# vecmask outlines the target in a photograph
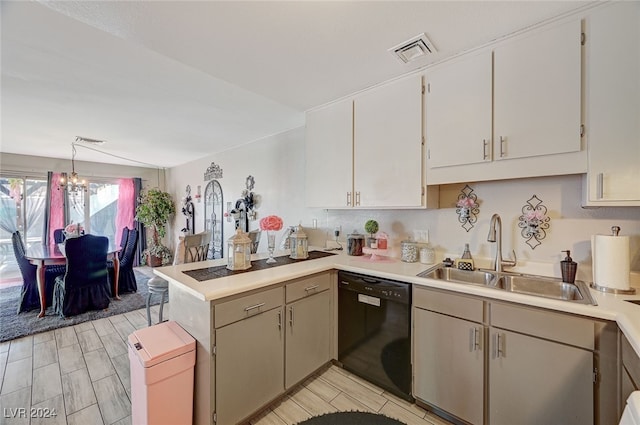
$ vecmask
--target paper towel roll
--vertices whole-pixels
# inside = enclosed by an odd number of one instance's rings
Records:
[[[604,287],[621,290],[627,290],[631,287],[629,286],[630,268],[629,245],[629,236],[593,235],[591,240],[593,261],[593,280],[595,284]]]

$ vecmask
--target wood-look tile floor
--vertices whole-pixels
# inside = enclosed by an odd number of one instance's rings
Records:
[[[364,380],[336,366],[332,366],[319,374],[309,379],[278,403],[250,422],[254,425],[292,425],[309,418],[326,413],[355,410],[378,413],[394,418],[408,425],[451,425],[447,421],[413,404],[399,398]]]

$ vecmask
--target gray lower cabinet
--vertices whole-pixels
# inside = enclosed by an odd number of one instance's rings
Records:
[[[609,424],[616,411],[609,408],[612,398],[605,394],[615,394],[614,386],[610,385],[611,366],[615,367],[615,348],[612,353],[602,349],[601,345],[611,346],[610,325],[572,315],[421,287],[416,285],[413,292],[414,343],[413,347],[414,395],[418,402],[450,416],[452,420],[477,425],[561,425]],[[598,376],[598,384],[594,384],[594,375]],[[606,370],[607,376],[599,375]]]
[[[587,425],[594,423],[594,377],[595,323],[589,319],[532,308],[492,302],[489,309],[491,315],[488,401],[489,405],[489,422],[493,425],[527,424],[536,425],[540,424]]]
[[[621,333],[621,361],[622,365],[621,370],[621,403],[620,410],[622,411],[626,404],[626,400],[632,392],[640,390],[640,357],[635,352],[625,335]]]
[[[418,308],[414,308],[414,396],[419,399],[473,424],[483,424],[484,366],[484,327],[480,324]]]
[[[217,424],[236,424],[284,392],[284,336],[282,307],[271,310],[226,326],[216,330],[216,402]]]
[[[326,290],[320,293],[311,295],[286,306],[286,313],[287,317],[286,324],[285,351],[286,366],[285,371],[285,387],[288,389],[295,385],[329,361],[331,357],[331,314],[330,291]]]
[[[332,301],[333,273],[327,272],[285,282],[281,286],[261,291],[214,305],[215,345],[215,420],[217,424],[226,425],[240,423],[283,394],[286,390],[297,384],[331,360],[333,327]]]
[[[491,359],[489,363],[489,416],[491,425],[534,425],[545,424],[582,425],[593,424],[593,352],[546,340],[499,329],[491,329],[490,335],[491,345]]]

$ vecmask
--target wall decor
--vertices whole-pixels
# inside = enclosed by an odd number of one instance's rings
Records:
[[[522,208],[522,214],[519,218],[518,227],[521,227],[521,236],[525,239],[527,244],[533,249],[534,249],[543,242],[541,242],[546,236],[546,231],[550,226],[550,217],[547,216],[547,208],[539,198],[534,194],[526,203]]]
[[[186,234],[194,234],[194,206],[192,200],[191,193],[191,189],[190,185],[187,185],[185,191],[185,196],[182,200],[182,214],[186,216],[186,225],[181,231]]]
[[[223,191],[219,182],[215,179],[206,184],[204,199],[205,199],[204,208],[204,230],[212,232],[212,242],[209,248],[208,259],[218,259],[223,258],[224,242],[224,228],[222,219],[224,211],[223,207],[224,203]],[[230,201],[228,204],[230,210]]]
[[[219,165],[218,165],[213,162],[212,162],[210,166],[207,169],[204,174],[204,181],[208,181],[216,179],[221,179],[223,176],[223,172]]]
[[[256,208],[258,207],[260,199],[259,195],[255,194],[252,190],[255,184],[255,180],[253,176],[249,175],[245,181],[245,188],[242,192],[241,197],[236,201],[235,206],[231,209],[231,203],[227,203],[227,211],[225,214],[228,220],[233,219],[235,222],[235,229],[239,228],[248,233],[249,231],[249,221],[256,220],[257,216]]]
[[[456,212],[458,215],[458,221],[462,223],[462,227],[468,232],[474,225],[477,221],[477,215],[479,214],[478,201],[477,196],[469,185],[465,185],[458,196],[456,204]]]

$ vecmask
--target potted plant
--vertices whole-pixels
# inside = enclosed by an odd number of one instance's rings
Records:
[[[366,244],[368,248],[374,248],[377,242],[375,236],[375,232],[376,234],[379,229],[379,225],[377,221],[372,219],[366,222],[364,226],[365,231],[371,235],[367,238]]]
[[[157,266],[170,264],[172,254],[169,248],[163,245],[161,240],[166,234],[166,225],[170,216],[175,212],[175,205],[169,193],[156,189],[151,189],[146,192],[142,192],[139,198],[136,210],[136,220],[145,225],[149,231],[147,243],[147,249],[142,253],[146,260],[147,264],[153,267]]]

